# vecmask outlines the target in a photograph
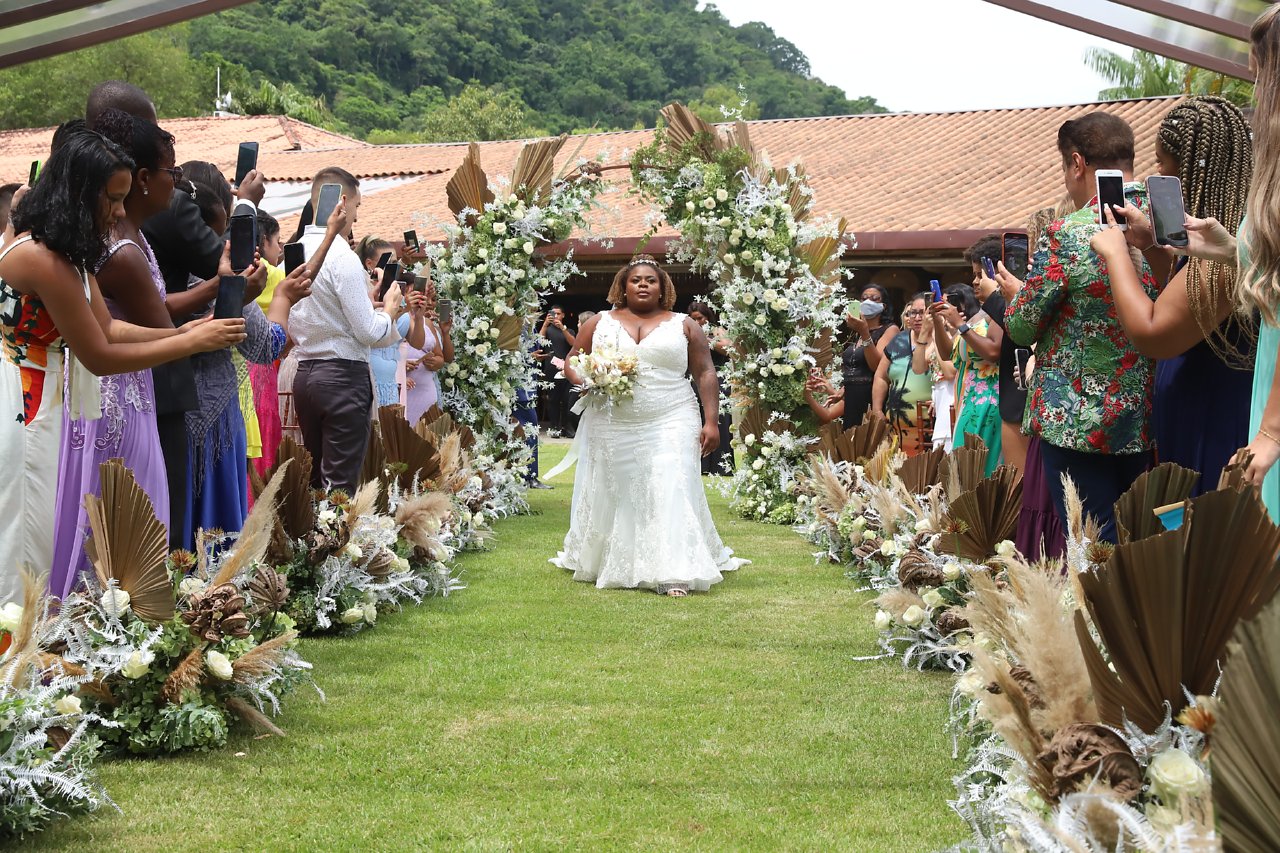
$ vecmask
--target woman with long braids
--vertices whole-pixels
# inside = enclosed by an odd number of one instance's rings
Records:
[[[1153,395],[1153,434],[1159,459],[1202,472],[1196,493],[1216,488],[1221,470],[1247,438],[1252,381],[1254,334],[1252,318],[1235,315],[1237,273],[1234,263],[1198,260],[1176,264],[1171,251],[1156,245],[1147,215],[1130,205],[1124,209],[1129,228],[1122,241],[1117,229],[1106,229],[1097,239],[1113,271],[1111,279],[1118,317],[1139,353],[1159,359]],[[1156,154],[1161,174],[1180,177],[1187,215],[1200,219],[1211,217],[1235,234],[1244,218],[1253,163],[1253,148],[1249,125],[1237,106],[1219,97],[1192,97],[1173,107],[1159,128]],[[1155,303],[1143,292],[1128,254],[1129,246],[1143,252],[1154,270],[1176,270]]]

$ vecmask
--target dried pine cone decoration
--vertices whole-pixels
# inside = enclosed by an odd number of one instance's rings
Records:
[[[396,565],[397,559],[396,555],[388,549],[384,548],[377,552],[365,567],[366,572],[372,577],[381,578],[388,576]]]
[[[875,555],[879,554],[883,541],[878,537],[868,540],[864,540],[853,549],[853,555],[863,560],[870,559]]]
[[[183,550],[175,550],[170,553],[169,558],[170,565],[174,571],[183,575],[190,574],[196,567],[196,556],[189,551]]]
[[[280,611],[284,607],[290,591],[284,576],[269,567],[260,566],[247,586],[254,605],[254,612],[259,615]]]
[[[946,609],[935,619],[935,626],[939,632],[944,636],[970,628],[969,622],[962,617],[953,609]]]
[[[182,612],[181,616],[194,635],[215,644],[226,637],[239,639],[250,636],[249,618],[244,612],[245,598],[233,584],[224,583],[193,598],[189,610]]]
[[[1106,727],[1096,724],[1078,723],[1066,726],[1059,730],[1038,760],[1053,772],[1051,795],[1056,799],[1083,788],[1097,780],[1107,785],[1126,802],[1140,795],[1143,785],[1143,772],[1122,737]]]
[[[324,562],[326,558],[333,554],[343,546],[339,544],[339,539],[312,530],[304,539],[307,551],[307,561],[312,566],[316,566]]]
[[[923,553],[913,549],[900,559],[898,574],[900,583],[906,589],[916,593],[921,587],[937,587],[944,584],[945,579],[941,570],[933,565]]]

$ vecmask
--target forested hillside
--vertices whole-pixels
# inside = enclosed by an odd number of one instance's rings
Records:
[[[4,127],[51,124],[72,114],[89,81],[120,75],[154,89],[163,115],[189,115],[211,110],[216,93],[215,69],[241,112],[284,112],[374,141],[438,141],[652,125],[659,107],[674,99],[690,103],[710,118],[746,98],[745,115],[764,118],[885,111],[872,97],[849,98],[843,91],[810,76],[807,57],[760,22],[734,27],[712,6],[699,9],[696,0],[262,0],[256,3],[147,35],[0,72]]]

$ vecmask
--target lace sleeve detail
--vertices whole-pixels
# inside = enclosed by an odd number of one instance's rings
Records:
[[[275,345],[275,335],[272,327],[280,328],[268,320],[256,302],[250,302],[244,309],[243,314],[246,324],[247,338],[236,347],[246,361],[257,364],[269,364],[274,361],[283,345],[278,350]]]

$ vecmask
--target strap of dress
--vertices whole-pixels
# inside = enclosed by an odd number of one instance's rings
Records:
[[[3,247],[0,251],[0,261],[13,249],[22,244],[33,240],[33,236],[28,234]]]

